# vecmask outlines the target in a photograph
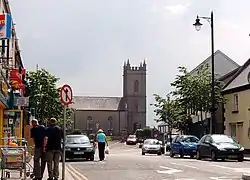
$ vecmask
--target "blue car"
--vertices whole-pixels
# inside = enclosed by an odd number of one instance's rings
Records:
[[[184,157],[186,155],[190,156],[192,159],[196,153],[197,147],[197,145],[199,140],[196,136],[190,135],[179,135],[175,137],[172,142],[171,147],[170,153],[170,157],[173,157],[178,154],[180,157]]]

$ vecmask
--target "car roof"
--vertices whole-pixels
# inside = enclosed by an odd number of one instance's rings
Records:
[[[66,137],[87,137],[88,139],[88,136],[84,135],[66,135]]]

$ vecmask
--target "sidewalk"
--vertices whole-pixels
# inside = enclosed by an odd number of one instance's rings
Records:
[[[66,163],[65,169],[66,167],[65,172],[65,180],[72,180],[76,179],[72,176],[72,174],[71,170],[69,170]],[[11,178],[10,180],[18,179],[20,180],[19,172],[17,171],[11,171],[11,175],[10,173]],[[44,175],[43,180],[47,180],[48,179],[48,175],[47,166],[44,173]],[[59,166],[60,177],[58,178],[61,180],[62,178],[62,163],[60,163]],[[31,179],[30,177],[26,177],[26,180],[30,180]],[[21,180],[25,178],[23,176]],[[27,170],[28,172],[28,169]]]

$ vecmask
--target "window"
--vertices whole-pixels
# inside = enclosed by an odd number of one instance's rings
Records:
[[[230,126],[230,136],[234,138],[236,138],[236,123],[231,123]]]
[[[238,111],[239,110],[238,107],[238,103],[239,99],[238,98],[238,94],[235,94],[234,97],[234,107],[233,111]]]
[[[110,115],[108,118],[109,124],[109,128],[107,129],[112,130],[112,123],[113,119]]]
[[[139,92],[139,81],[137,79],[134,83],[134,92],[137,92],[135,93]]]
[[[87,121],[87,128],[88,130],[92,130],[93,126],[92,128],[93,122],[93,120],[91,116],[88,116]]]

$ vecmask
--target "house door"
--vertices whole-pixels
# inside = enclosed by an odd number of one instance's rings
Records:
[[[243,137],[244,133],[241,132],[245,132],[243,130],[243,123],[241,122],[242,123],[237,123],[237,139],[241,145],[242,143],[243,145]]]

